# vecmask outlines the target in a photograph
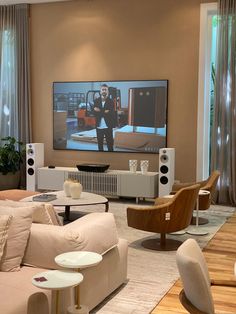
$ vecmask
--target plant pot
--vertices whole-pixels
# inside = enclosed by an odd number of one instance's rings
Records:
[[[0,175],[0,190],[13,189],[15,189],[19,187],[20,181],[20,171],[17,171],[15,174],[11,173],[4,175],[1,172]]]

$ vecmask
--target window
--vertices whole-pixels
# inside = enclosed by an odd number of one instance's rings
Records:
[[[210,158],[210,136],[211,116],[214,93],[213,90],[214,67],[216,46],[216,31],[217,33],[216,23],[217,3],[211,3],[207,4],[201,4],[200,25],[200,34],[199,57],[199,73],[198,96],[198,115],[197,146],[197,173],[196,175],[198,181],[206,178],[209,176]]]
[[[17,89],[16,72],[15,33],[11,28],[3,30],[0,34],[0,122],[0,131],[1,137],[10,136],[17,136],[18,124],[17,116],[16,93]]]

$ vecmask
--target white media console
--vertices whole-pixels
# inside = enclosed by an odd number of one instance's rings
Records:
[[[92,172],[78,171],[77,168],[65,167],[56,167],[54,168],[42,167],[38,169],[38,182],[37,186],[39,190],[62,190],[64,181],[68,178],[76,179],[79,180],[83,187],[83,191],[110,196],[134,197],[137,198],[154,198],[158,196],[158,172],[149,172],[145,175],[140,172],[132,173],[130,171],[114,170],[109,170],[103,173],[97,172]]]

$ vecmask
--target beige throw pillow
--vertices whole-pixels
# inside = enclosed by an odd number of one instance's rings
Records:
[[[20,270],[20,265],[22,261],[24,254],[32,222],[32,216],[34,208],[24,207],[13,208],[13,207],[0,206],[0,214],[7,215],[11,215],[13,216],[8,232],[8,237],[4,249],[2,257],[0,264],[0,271],[16,271]]]
[[[0,206],[8,206],[16,208],[19,207],[34,207],[33,217],[32,218],[32,222],[36,223],[47,224],[51,224],[58,225],[57,213],[56,213],[52,204],[47,204],[39,202],[26,202],[7,200],[0,200]]]
[[[7,239],[8,234],[8,230],[12,219],[14,217],[11,215],[0,215],[0,262],[3,254],[3,250]]]

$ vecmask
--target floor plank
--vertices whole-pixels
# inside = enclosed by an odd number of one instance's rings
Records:
[[[213,286],[212,291],[216,312],[222,312],[225,314],[236,314],[236,277],[234,274],[234,264],[236,261],[236,213],[228,219],[215,235],[204,249],[203,251],[208,265],[210,276],[213,279],[235,280],[235,287],[225,287]],[[176,282],[153,310],[150,314],[179,314],[188,313],[180,303],[178,295],[182,288],[181,280],[177,280]]]

